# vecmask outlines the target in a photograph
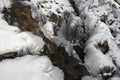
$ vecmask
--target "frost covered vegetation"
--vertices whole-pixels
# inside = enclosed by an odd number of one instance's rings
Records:
[[[0,0],[0,80],[57,80],[120,80],[120,0]]]

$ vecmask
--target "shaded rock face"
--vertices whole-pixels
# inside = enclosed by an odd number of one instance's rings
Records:
[[[38,21],[37,21],[31,17],[31,8],[29,6],[25,6],[17,2],[15,2],[10,9],[6,9],[6,7],[3,11],[5,20],[11,25],[16,25],[17,22],[19,28],[23,31],[30,31],[39,36],[42,37],[45,43],[44,49],[41,55],[47,55],[51,60],[54,65],[57,66],[62,69],[65,75],[65,79],[63,80],[80,80],[82,76],[88,75],[89,74],[86,67],[83,65],[79,64],[80,62],[80,61],[73,57],[68,55],[68,54],[63,47],[59,46],[58,46],[54,43],[44,36],[44,34],[40,31],[38,31]],[[13,58],[18,56],[20,56],[13,53],[8,53],[4,55],[3,56],[2,54],[0,58],[3,59],[1,58],[6,58],[13,57]],[[57,16],[55,14],[51,14],[51,16],[49,16],[49,20],[53,22],[57,22],[55,21],[59,20]],[[79,51],[78,52],[79,54]],[[9,54],[11,55],[8,55]]]
[[[84,48],[79,47],[81,46],[76,45],[74,46],[73,47],[74,51],[75,50],[79,57],[82,61],[84,64],[84,59],[85,53],[84,52]]]
[[[68,55],[64,49],[63,47],[58,46],[57,47],[54,43],[50,42],[46,44],[44,48],[46,50],[43,51],[43,55],[47,55],[51,60],[55,66],[57,66],[62,69],[65,75],[65,79],[63,80],[80,80],[82,76],[88,75],[89,74],[86,67],[84,65],[80,65],[79,63],[79,59],[78,61],[77,59],[73,57]]]
[[[105,66],[102,70],[101,68],[101,72],[102,76],[105,80],[111,77],[113,77],[111,76],[115,74],[115,70],[113,73],[114,67],[108,67],[110,66],[106,67]],[[106,76],[102,74],[104,73],[111,73],[109,72],[113,72],[112,75],[108,75]]]
[[[107,16],[106,15],[102,15],[100,18],[101,21],[105,23],[107,18]]]

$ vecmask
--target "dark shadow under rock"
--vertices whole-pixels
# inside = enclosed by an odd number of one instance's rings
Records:
[[[79,46],[80,45],[76,45],[74,46],[73,47],[73,48],[76,52],[83,63],[84,63],[84,55],[85,57],[84,49]]]
[[[107,15],[102,15],[101,17],[100,15],[100,20],[105,23],[106,23]]]

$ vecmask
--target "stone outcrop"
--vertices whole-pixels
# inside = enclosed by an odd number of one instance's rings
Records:
[[[100,51],[104,53],[102,54],[106,54],[107,53],[109,49],[108,42],[106,41],[102,42],[104,43],[99,43],[96,45],[95,46],[97,49],[102,50]]]
[[[13,6],[9,9],[5,8],[4,9],[3,11],[5,20],[9,23],[8,24],[12,25],[16,25],[17,26],[23,31],[30,31],[37,35],[39,35],[38,26],[38,21],[32,18],[31,11],[31,7],[29,6],[22,5],[18,2],[15,2],[11,5]]]

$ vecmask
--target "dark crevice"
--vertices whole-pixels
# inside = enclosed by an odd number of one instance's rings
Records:
[[[69,1],[75,12],[78,17],[80,15],[79,10],[76,6],[76,5],[74,0],[69,0]]]
[[[84,56],[86,55],[84,51],[85,46],[87,39],[88,41],[89,35],[84,36],[86,35],[83,36],[85,37],[81,38],[80,42],[79,40],[79,45],[74,45],[73,48],[76,52],[76,55],[77,53],[80,59],[81,59],[82,63],[84,63]]]
[[[16,52],[9,52],[11,53],[1,54],[0,57],[0,61],[4,60],[5,59],[13,59],[17,57],[18,55],[18,53]]]
[[[85,57],[84,49],[79,46],[80,45],[76,45],[74,46],[73,47],[73,48],[76,52],[83,63],[84,63],[84,55]]]

